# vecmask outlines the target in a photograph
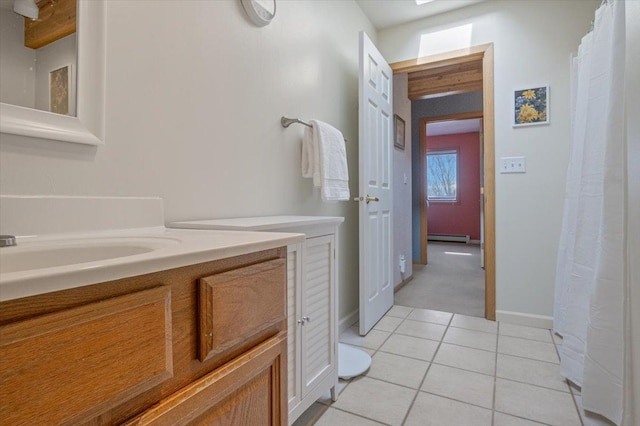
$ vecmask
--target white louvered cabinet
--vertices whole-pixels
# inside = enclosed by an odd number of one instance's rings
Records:
[[[305,233],[305,242],[288,246],[287,265],[287,343],[288,423],[292,423],[321,396],[330,391],[332,399],[337,398],[338,368],[338,268],[337,255],[338,227],[345,220],[340,217],[294,216],[263,217],[222,219],[172,223],[172,227],[208,229]]]

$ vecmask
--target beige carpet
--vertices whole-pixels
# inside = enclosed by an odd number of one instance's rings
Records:
[[[428,265],[413,265],[413,279],[395,294],[395,304],[426,309],[431,309],[479,317],[484,317],[484,271],[480,266],[480,250],[479,245],[456,243],[428,242]]]

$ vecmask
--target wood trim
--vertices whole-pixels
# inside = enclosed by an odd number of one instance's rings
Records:
[[[484,44],[428,56],[397,62],[389,65],[395,74],[400,73],[422,71],[429,69],[469,62],[476,60],[483,60],[486,51],[493,48],[493,43]]]
[[[406,73],[423,71],[446,66],[453,66],[482,59],[483,112],[479,113],[469,113],[423,119],[420,122],[420,129],[424,128],[425,120],[436,121],[482,117],[483,121],[484,175],[484,208],[485,246],[485,315],[487,319],[495,320],[496,275],[495,242],[495,171],[494,84],[494,52],[493,43],[490,43],[438,54],[389,64],[394,73]],[[425,231],[421,238],[421,263],[427,263],[426,249],[427,245],[426,236],[427,232],[426,213],[424,195],[424,179],[421,179],[421,226]],[[420,168],[424,171],[424,159],[426,151],[426,134],[420,131]]]
[[[77,5],[76,0],[59,0],[53,1],[47,0],[36,3],[40,10],[39,19],[35,20],[28,18],[24,18],[24,45],[35,50],[76,32],[76,13]]]
[[[485,262],[485,319],[496,320],[496,269],[495,246],[495,153],[494,78],[494,51],[493,44],[489,44],[485,50],[483,60],[483,103],[484,173],[484,196]]]

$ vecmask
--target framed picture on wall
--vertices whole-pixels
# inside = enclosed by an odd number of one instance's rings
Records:
[[[531,86],[524,89],[519,89],[514,91],[513,100],[514,109],[513,114],[513,126],[517,127],[544,124],[549,124],[549,85],[545,86]]]
[[[72,75],[71,65],[67,65],[60,68],[50,71],[49,80],[49,110],[54,113],[66,115],[70,114],[70,107],[71,73]]]
[[[406,149],[405,148],[405,121],[400,117],[396,114],[394,114],[394,146],[402,150]]]

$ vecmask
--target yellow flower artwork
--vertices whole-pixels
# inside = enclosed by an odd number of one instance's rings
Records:
[[[544,86],[540,87],[532,87],[525,89],[514,91],[514,126],[519,126],[537,124],[548,124],[548,102],[549,86]]]

